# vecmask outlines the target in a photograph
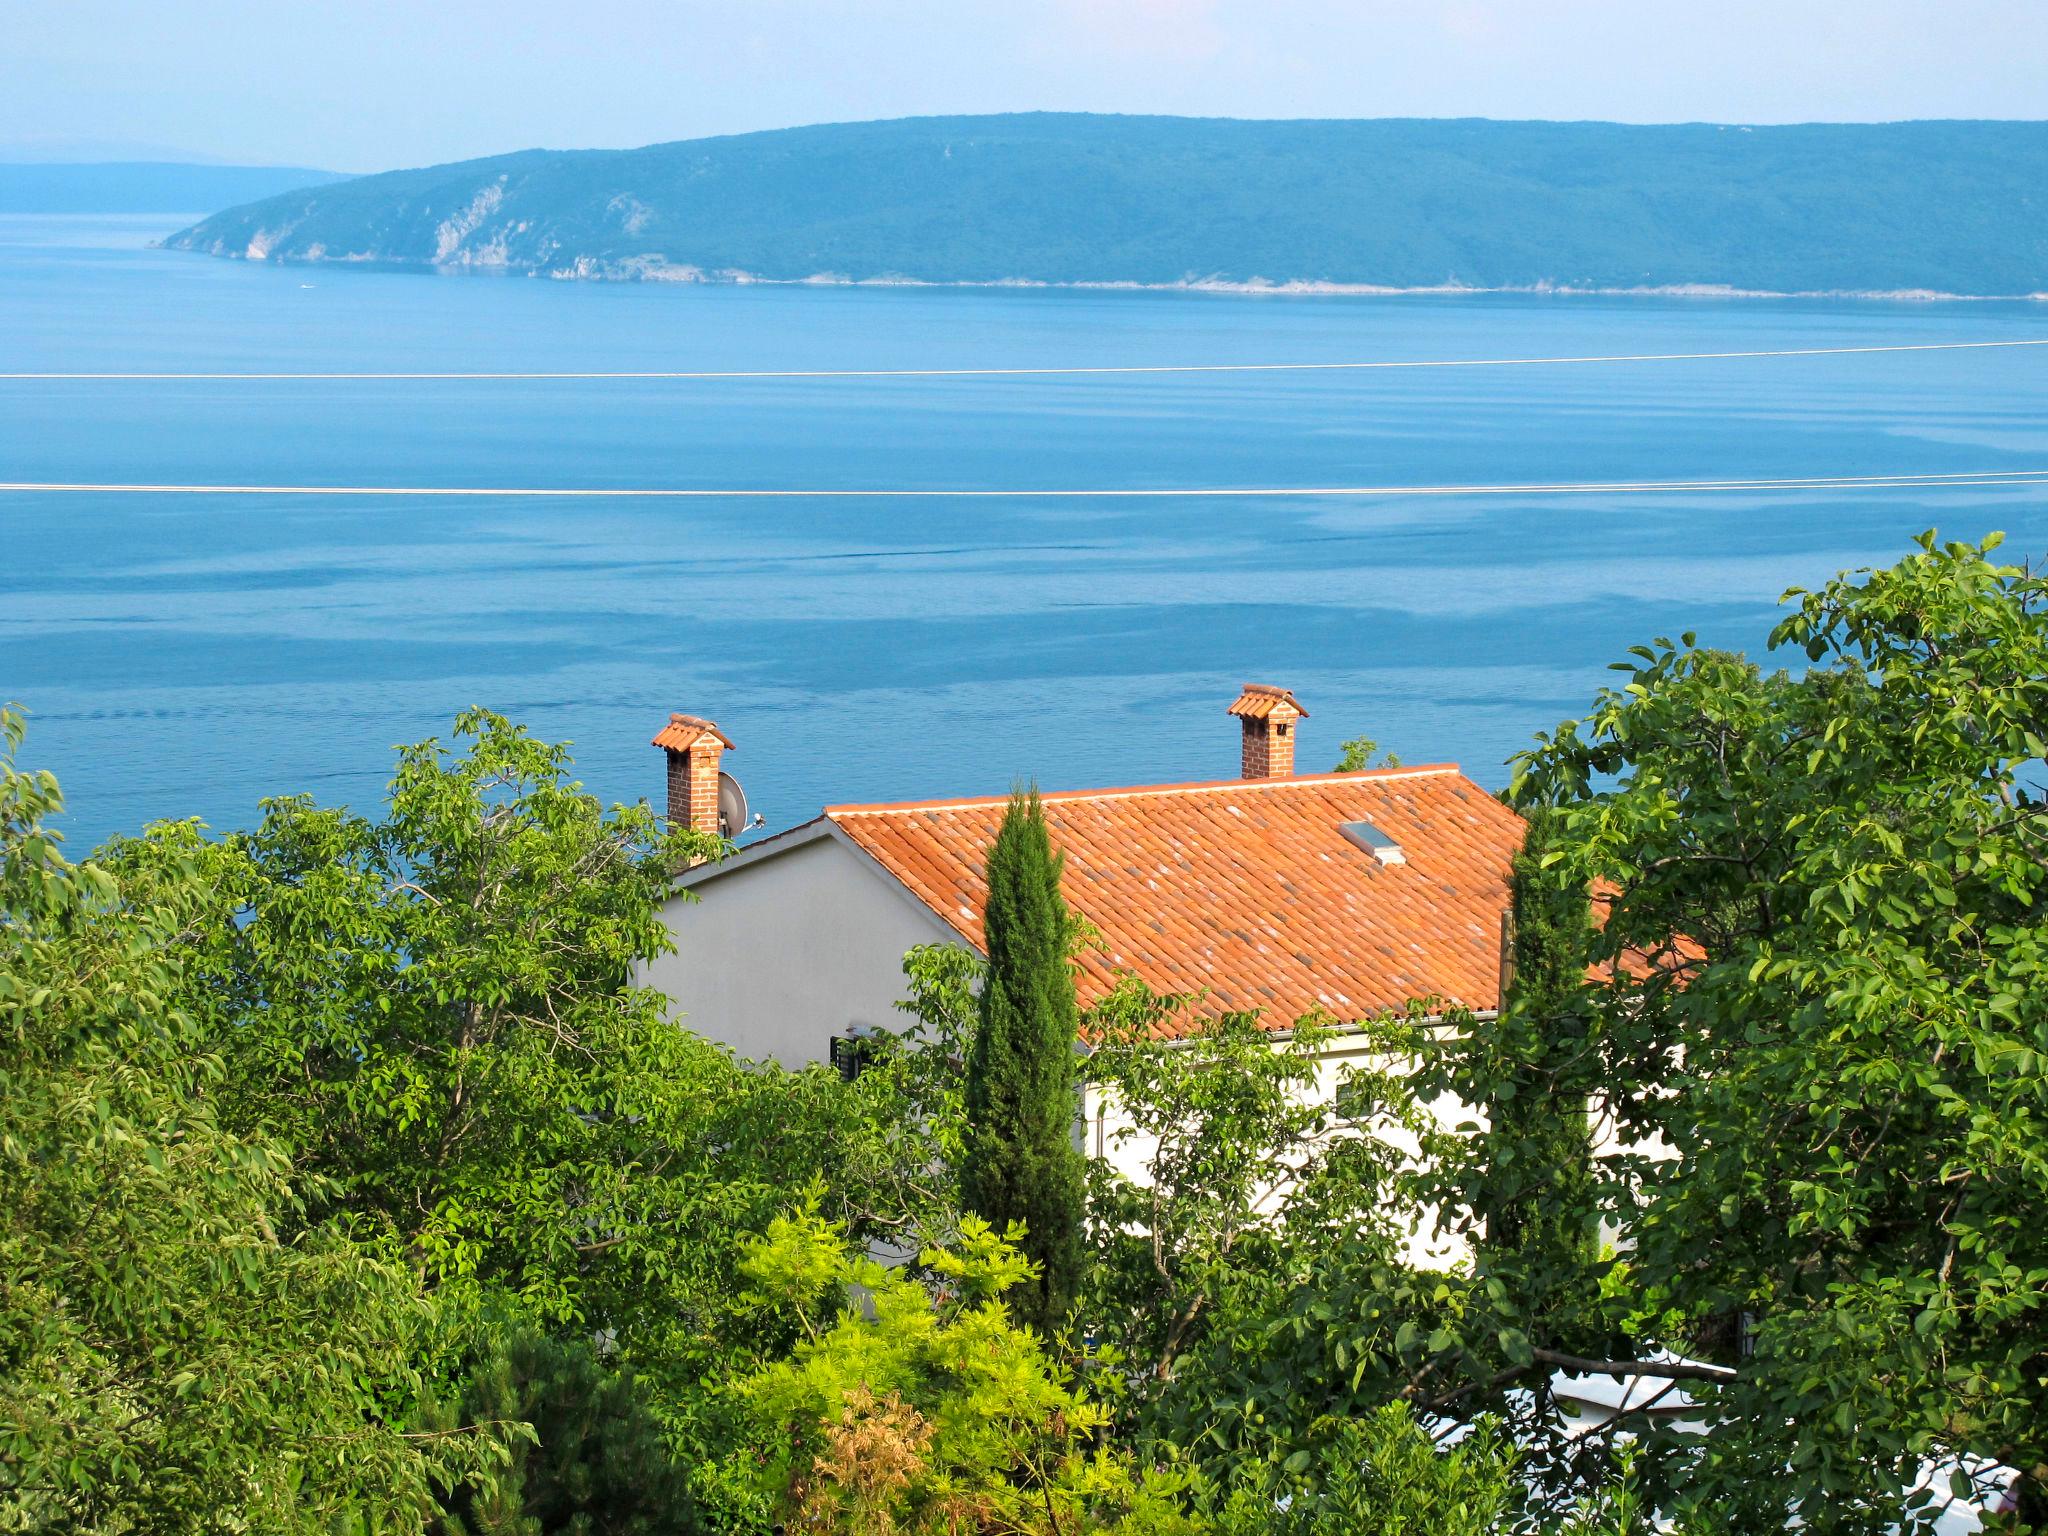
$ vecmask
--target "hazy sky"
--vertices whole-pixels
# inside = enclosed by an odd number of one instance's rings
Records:
[[[180,150],[223,159],[367,170],[541,146],[623,145],[821,121],[1041,108],[1250,116],[1464,115],[1750,122],[2048,116],[2048,0],[717,0],[0,0],[0,150],[54,154]]]

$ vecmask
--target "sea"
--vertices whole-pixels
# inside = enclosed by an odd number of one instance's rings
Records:
[[[1223,778],[1237,771],[1237,728],[1224,710],[1247,680],[1290,686],[1306,706],[1298,766],[1324,769],[1360,734],[1411,763],[1453,761],[1493,788],[1535,736],[1585,712],[1631,645],[1688,631],[1779,665],[1764,649],[1785,589],[1898,558],[1923,528],[1966,539],[2000,529],[2018,558],[2048,552],[2048,486],[1282,497],[1258,489],[1620,482],[1963,473],[2048,467],[2048,348],[1378,370],[630,380],[0,380],[0,481],[85,484],[1002,491],[1002,497],[579,499],[0,491],[0,693],[29,715],[20,763],[58,775],[72,853],[164,817],[248,827],[265,796],[300,793],[374,812],[400,743],[447,736],[458,710],[484,704],[573,749],[578,778],[608,802],[660,797],[663,761],[649,739],[676,709],[714,718],[737,745],[727,762],[771,832],[836,803]],[[179,216],[0,218],[0,372],[518,372],[935,370],[1483,360],[1896,346],[2048,338],[2048,304],[1536,295],[1308,296],[1022,288],[679,286],[247,264],[152,249]],[[1202,498],[1051,497],[1051,490],[1250,489]]]

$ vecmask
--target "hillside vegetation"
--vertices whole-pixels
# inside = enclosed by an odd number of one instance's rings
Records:
[[[530,151],[307,188],[227,210],[171,238],[171,246],[226,256],[290,261],[339,260],[493,269],[567,277],[1175,284],[1199,282],[1486,288],[1723,286],[1776,292],[1928,290],[1981,296],[2048,291],[2048,123],[1969,122],[1763,127],[1420,120],[1270,121],[1033,114],[828,125],[610,151]]]

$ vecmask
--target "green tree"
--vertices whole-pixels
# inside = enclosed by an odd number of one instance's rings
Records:
[[[1563,864],[1544,862],[1554,834],[1552,812],[1535,805],[1511,868],[1507,982],[1503,1008],[1490,1020],[1446,1009],[1429,1048],[1418,1051],[1411,1091],[1424,1100],[1467,1104],[1479,1112],[1471,1123],[1430,1128],[1419,1138],[1426,1155],[1405,1183],[1411,1208],[1434,1212],[1437,1228],[1473,1252],[1473,1263],[1449,1283],[1456,1304],[1445,1309],[1422,1369],[1430,1398],[1465,1415],[1491,1414],[1519,1447],[1518,1484],[1542,1505],[1597,1494],[1617,1473],[1608,1436],[1580,1433],[1559,1416],[1549,1377],[1562,1358],[1605,1359],[1628,1353],[1602,1285],[1613,1258],[1602,1256],[1591,1106],[1602,1097],[1602,1061],[1596,1048],[1598,1003],[1587,996],[1595,941],[1592,900]],[[1615,1427],[1640,1435],[1647,1425],[1632,1421]]]
[[[268,802],[257,830],[215,840],[194,824],[163,825],[115,851],[123,879],[139,893],[171,888],[189,868],[209,901],[186,927],[179,995],[223,1060],[216,1111],[234,1134],[276,1139],[317,1179],[299,1226],[344,1233],[368,1251],[393,1255],[431,1289],[564,1340],[608,1337],[607,1369],[634,1375],[691,1474],[711,1463],[734,1430],[713,1383],[786,1339],[759,1335],[730,1292],[738,1245],[844,1144],[860,1150],[839,1189],[850,1210],[884,1209],[894,1168],[883,1103],[827,1071],[756,1071],[676,1024],[661,993],[635,983],[636,966],[668,942],[660,913],[676,858],[707,845],[667,829],[643,807],[604,807],[571,778],[567,753],[484,711],[460,718],[454,750],[432,741],[402,749],[387,810],[368,815],[293,798]]]
[[[1014,794],[987,859],[986,968],[979,999],[979,1021],[968,1063],[962,1193],[964,1206],[1001,1228],[1022,1223],[1024,1250],[1034,1263],[1034,1276],[1021,1286],[1015,1306],[1020,1319],[1048,1333],[1064,1324],[1080,1281],[1084,1211],[1084,1157],[1078,1147],[1078,1014],[1069,955],[1073,924],[1059,889],[1062,860],[1054,851],[1036,790]]]
[[[673,1025],[661,993],[633,984],[634,966],[667,944],[659,913],[676,856],[694,834],[669,834],[645,808],[604,808],[567,777],[567,753],[484,711],[458,720],[459,754],[431,741],[403,749],[386,816],[374,818],[296,798],[268,801],[258,830],[213,841],[192,823],[159,827],[117,856],[138,879],[187,862],[200,866],[220,894],[220,916],[199,929],[193,1007],[210,1008],[231,1076],[221,1111],[237,1126],[278,1135],[331,1184],[320,1212],[396,1242],[431,1283],[483,1284],[516,1298],[530,1317],[587,1328],[638,1324],[628,1348],[644,1344],[657,1316],[692,1308],[716,1263],[712,1235],[737,1212],[710,1208],[729,1195],[752,1215],[744,1161],[719,1180],[703,1178],[755,1088],[724,1053]]]
[[[741,1262],[755,1304],[798,1325],[801,1337],[787,1358],[767,1363],[735,1388],[760,1419],[761,1478],[797,1530],[863,1536],[929,1532],[934,1536],[1067,1536],[1080,1532],[1116,1532],[1131,1536],[1193,1536],[1184,1475],[1142,1468],[1099,1441],[1111,1418],[1035,1334],[1013,1323],[1004,1298],[1031,1282],[1033,1265],[1017,1249],[1018,1228],[1002,1238],[976,1216],[963,1217],[955,1244],[920,1257],[935,1283],[927,1285],[849,1249],[844,1228],[819,1216],[815,1191],[802,1207],[772,1223]]]
[[[1503,1276],[1531,1334],[1543,1334],[1558,1348],[1584,1352],[1598,1341],[1587,1335],[1598,1288],[1598,1222],[1593,1193],[1588,1034],[1592,1004],[1584,998],[1595,936],[1589,896],[1560,865],[1543,865],[1552,814],[1535,807],[1511,873],[1511,976],[1500,1017],[1490,1025],[1472,1024],[1446,1056],[1451,1090],[1486,1107],[1487,1125],[1474,1141],[1474,1163],[1485,1172],[1470,1195],[1483,1233],[1479,1250],[1485,1271]]]
[[[1615,892],[1597,953],[1615,966],[1611,984],[1590,994],[1587,1038],[1608,1108],[1632,1148],[1597,1158],[1601,1199],[1629,1237],[1625,1264],[1608,1283],[1640,1344],[1686,1346],[1725,1317],[1748,1317],[1750,1351],[1725,1381],[1688,1383],[1710,1425],[1704,1438],[1657,1447],[1671,1512],[1728,1528],[1882,1529],[1927,1498],[1910,1492],[1924,1461],[1983,1454],[2022,1469],[2035,1512],[2048,1479],[2048,995],[2048,813],[2038,779],[2048,710],[2048,591],[2038,576],[1929,535],[1899,564],[1793,593],[1771,643],[1805,655],[1803,674],[1771,673],[1685,637],[1636,649],[1619,686],[1521,760],[1515,792],[1524,803],[1556,806],[1549,861],[1575,885],[1607,881]]]
[[[513,1422],[529,1424],[534,1438],[514,1444],[510,1462],[495,1478],[464,1487],[446,1502],[435,1536],[686,1536],[700,1528],[686,1470],[676,1463],[658,1422],[632,1375],[606,1369],[590,1343],[560,1340],[510,1324],[496,1334],[463,1393],[461,1417],[473,1422]]]
[[[1148,1391],[1171,1382],[1179,1356],[1200,1336],[1220,1293],[1228,1289],[1235,1273],[1269,1246],[1292,1192],[1322,1167],[1335,1117],[1317,1094],[1318,1061],[1333,1032],[1308,1018],[1277,1042],[1255,1013],[1233,1012],[1192,1021],[1184,1017],[1196,999],[1157,993],[1128,976],[1089,1015],[1088,1079],[1102,1092],[1109,1150],[1139,1149],[1143,1177],[1134,1181],[1106,1157],[1089,1164],[1087,1321],[1092,1335],[1147,1363]]]
[[[420,1530],[438,1494],[488,1467],[510,1430],[451,1424],[423,1433],[418,1418],[432,1362],[458,1345],[449,1321],[396,1257],[303,1222],[309,1187],[276,1138],[224,1129],[216,1114],[223,1064],[184,1003],[193,926],[210,920],[210,894],[199,869],[165,870],[150,889],[129,889],[97,863],[67,863],[45,822],[63,803],[52,777],[16,769],[21,717],[0,710],[0,1529],[92,1532]]]
[[[1381,755],[1378,741],[1370,737],[1359,736],[1340,742],[1340,757],[1334,769],[1339,772],[1353,772],[1378,767],[1392,768],[1400,766],[1401,758],[1390,752]]]
[[[1122,1405],[1124,1423],[1146,1451],[1177,1449],[1227,1486],[1250,1482],[1275,1498],[1307,1486],[1343,1422],[1399,1399],[1438,1407],[1443,1384],[1429,1380],[1430,1338],[1462,1306],[1463,1282],[1408,1267],[1400,1254],[1415,1219],[1402,1190],[1411,1148],[1425,1124],[1407,1077],[1420,1038],[1410,1019],[1365,1020],[1342,1033],[1314,1016],[1276,1033],[1249,1012],[1188,1019],[1198,998],[1159,994],[1128,978],[1088,1014],[1089,1076],[1101,1089],[1115,1145],[1137,1151],[1143,1174],[1134,1181],[1105,1160],[1090,1166],[1090,1266],[1082,1316],[1090,1334],[1138,1363]]]
[[[1404,1403],[1394,1402],[1359,1417],[1339,1420],[1319,1455],[1302,1458],[1293,1473],[1262,1467],[1239,1475],[1217,1522],[1219,1536],[1486,1536],[1512,1528],[1514,1452],[1488,1426],[1447,1450],[1440,1450]]]
[[[976,1026],[981,961],[959,944],[916,946],[903,960],[908,997],[897,1005],[907,1017],[901,1030],[874,1029],[859,1039],[860,1066],[849,1082],[831,1067],[786,1071],[772,1062],[751,1064],[762,1102],[755,1119],[774,1130],[749,1151],[756,1158],[773,1156],[772,1175],[786,1191],[824,1175],[821,1198],[828,1214],[845,1224],[851,1238],[910,1253],[948,1241],[960,1213],[959,1180],[965,1141],[965,1083],[967,1059]]]

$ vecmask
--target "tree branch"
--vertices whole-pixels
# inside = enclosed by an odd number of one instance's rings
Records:
[[[1537,1347],[1531,1353],[1541,1362],[1582,1374],[1599,1374],[1621,1377],[1634,1376],[1665,1380],[1695,1380],[1725,1382],[1737,1379],[1739,1373],[1733,1368],[1694,1362],[1666,1362],[1593,1359]]]

